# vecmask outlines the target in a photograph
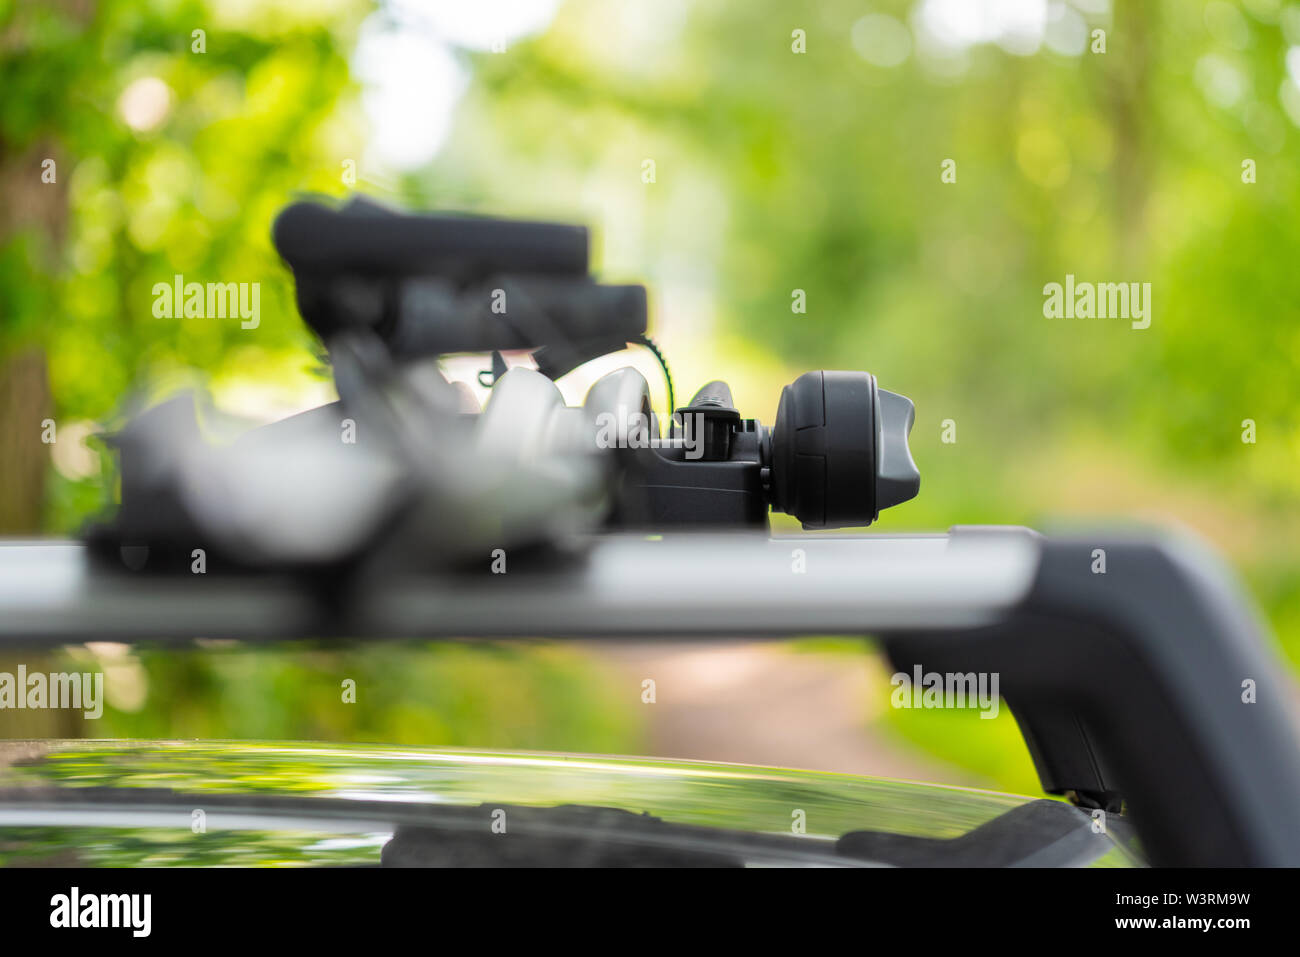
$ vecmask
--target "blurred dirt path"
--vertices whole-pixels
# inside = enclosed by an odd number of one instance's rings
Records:
[[[592,653],[638,691],[644,678],[655,679],[656,704],[644,704],[648,755],[867,774],[932,782],[978,786],[979,782],[967,772],[939,762],[872,726],[872,718],[888,706],[889,680],[882,660],[875,655],[846,656],[799,652],[779,644],[717,643],[702,645],[657,642],[602,645]]]

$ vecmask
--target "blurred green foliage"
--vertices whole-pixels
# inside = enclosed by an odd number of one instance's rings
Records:
[[[358,646],[287,651],[218,643],[185,655],[158,649],[127,650],[117,645],[97,645],[68,663],[69,670],[104,670],[106,697],[105,718],[81,724],[84,735],[155,739],[271,738],[610,753],[635,750],[641,739],[633,712],[619,705],[635,695],[640,687],[588,660],[579,648],[531,642],[481,644],[384,642]]]
[[[653,331],[671,358],[680,395],[717,376],[730,379],[741,407],[771,422],[780,386],[807,368],[867,368],[918,405],[912,447],[925,479],[920,499],[882,516],[882,529],[1112,519],[1184,523],[1214,543],[1246,577],[1293,662],[1300,662],[1300,421],[1296,420],[1300,225],[1300,4],[1283,0],[1050,3],[1050,12],[1106,32],[1106,49],[1008,51],[986,38],[937,49],[925,36],[938,3],[826,1],[816,4],[570,0],[541,34],[511,41],[504,53],[456,51],[469,82],[440,153],[415,170],[360,169],[363,188],[417,205],[590,222],[605,276],[647,281],[654,297]],[[225,400],[266,413],[326,392],[267,233],[273,214],[296,188],[341,193],[340,163],[363,156],[368,136],[348,58],[370,4],[175,0],[26,3],[0,0],[0,192],[13,199],[0,214],[0,358],[34,344],[45,353],[58,421],[110,423],[135,382],[159,391],[202,371]],[[112,719],[114,733],[214,732],[203,710],[220,701],[227,727],[243,733],[476,742],[526,713],[500,743],[529,744],[528,721],[603,721],[536,702],[600,700],[599,683],[577,656],[547,665],[527,651],[439,650],[357,654],[348,663],[376,683],[396,667],[405,685],[384,691],[392,713],[361,709],[345,728],[315,709],[308,688],[338,671],[338,658],[318,675],[311,659],[220,652],[179,663],[145,654],[153,695],[145,713]],[[262,328],[153,318],[149,288],[174,273],[262,283]],[[1083,281],[1152,283],[1153,323],[1142,331],[1122,321],[1045,319],[1042,287],[1069,274]],[[71,532],[111,491],[103,470],[51,470],[41,520],[49,532]],[[536,687],[532,710],[456,700],[452,680],[476,681],[480,667]],[[944,718],[944,730],[903,733],[958,761],[978,753],[981,725]],[[146,77],[163,81],[168,97],[156,121],[132,128],[124,96]],[[908,27],[900,48],[881,52],[882,15]],[[617,736],[571,729],[575,743],[617,749]],[[58,160],[58,185],[39,185],[43,158]],[[207,29],[206,53],[192,53],[192,30]],[[805,290],[807,314],[791,313],[792,291]],[[994,777],[1021,786],[1025,764]],[[238,688],[255,673],[260,705]],[[1257,442],[1242,443],[1244,419],[1255,421]],[[941,180],[943,161],[955,161],[956,182]],[[792,51],[794,30],[805,31],[806,53]],[[416,687],[436,688],[433,712]],[[631,719],[608,719],[629,736]]]

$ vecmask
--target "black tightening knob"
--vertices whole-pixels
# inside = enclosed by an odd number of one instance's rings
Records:
[[[911,401],[902,396],[878,389],[873,375],[862,372],[819,371],[803,374],[783,390],[771,442],[771,491],[773,508],[797,517],[806,528],[831,528],[869,525],[881,510],[916,496],[920,478],[906,442],[915,415]]]
[[[699,443],[702,461],[723,461],[729,457],[733,435],[740,421],[729,386],[721,380],[714,380],[701,388],[688,405],[676,410],[687,436]]]

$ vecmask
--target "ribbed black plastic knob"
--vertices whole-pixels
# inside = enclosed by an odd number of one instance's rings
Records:
[[[873,375],[862,372],[820,371],[805,373],[783,390],[772,435],[771,488],[773,508],[797,517],[807,528],[832,528],[870,525],[881,509],[913,498],[919,489],[919,476],[906,443],[914,416],[912,403],[902,396],[878,389]]]

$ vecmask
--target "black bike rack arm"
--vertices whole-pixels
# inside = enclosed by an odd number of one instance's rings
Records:
[[[1281,665],[1268,654],[1263,633],[1215,561],[1195,543],[1166,540],[1044,541],[1032,590],[1002,623],[964,632],[917,632],[888,635],[885,643],[894,665],[950,672],[999,672],[1001,689],[1017,717],[1046,791],[1072,794],[1085,806],[1115,808],[1121,797],[1127,804],[1151,862],[1166,865],[1300,865],[1300,765],[1290,687]],[[1098,548],[1105,552],[1105,573],[1096,572]]]

